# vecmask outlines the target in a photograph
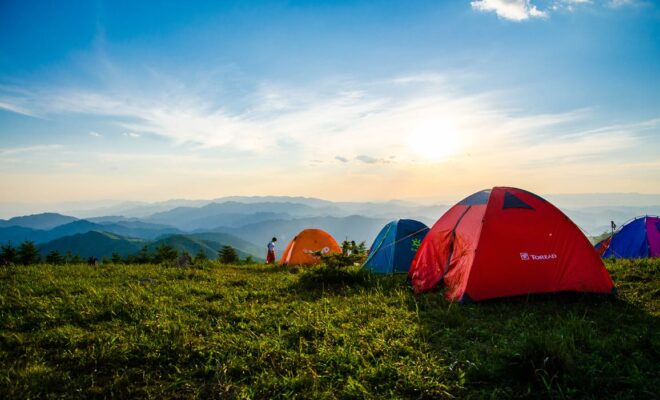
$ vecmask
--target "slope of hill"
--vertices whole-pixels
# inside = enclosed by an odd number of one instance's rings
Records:
[[[223,245],[229,245],[241,251],[251,255],[255,258],[262,259],[266,250],[266,244],[259,246],[252,241],[243,239],[231,234],[216,232],[203,232],[199,233],[187,234],[186,236],[193,239],[202,241],[215,243]]]
[[[18,226],[32,229],[47,230],[52,229],[58,226],[72,222],[77,220],[77,218],[56,213],[39,213],[41,214],[36,214],[24,216],[14,217],[8,220],[0,220],[0,227]]]
[[[176,234],[182,232],[177,229],[169,226],[145,223],[140,221],[122,221],[114,223],[105,223],[101,224],[95,223],[85,220],[74,220],[76,221],[61,225],[49,230],[39,230],[28,228],[15,226],[9,227],[0,227],[0,243],[18,243],[28,240],[38,243],[45,243],[59,238],[92,231],[101,231],[108,232],[123,236],[140,238],[145,239],[154,239],[160,236],[168,234]]]
[[[89,257],[94,256],[98,258],[109,257],[115,252],[123,256],[136,253],[148,242],[142,239],[124,237],[106,232],[90,231],[91,232],[81,233],[56,239],[47,243],[37,246],[43,256],[54,250],[64,254],[68,252],[79,255],[83,257]]]
[[[226,242],[222,242],[206,240],[186,235],[171,235],[159,239],[149,244],[148,247],[150,253],[154,253],[157,248],[162,245],[168,245],[176,249],[179,253],[186,252],[193,256],[195,256],[201,249],[208,259],[216,259],[218,256],[218,252],[222,247],[224,245],[231,245],[236,251],[239,257],[243,259],[249,256],[253,258],[256,261],[262,261],[262,259],[255,254],[249,253],[236,246],[230,244]]]
[[[89,231],[59,238],[39,245],[40,252],[44,255],[54,250],[63,254],[69,252],[86,257],[94,256],[98,258],[109,257],[115,252],[123,256],[136,253],[146,245],[152,255],[158,246],[165,244],[170,245],[180,252],[185,251],[194,256],[201,248],[210,260],[217,258],[218,250],[227,245],[234,247],[241,258],[250,256],[256,261],[261,261],[263,256],[261,249],[249,242],[229,234],[221,233],[205,233],[190,235],[179,234],[162,236],[155,240],[149,240],[118,235],[110,232],[98,231]]]

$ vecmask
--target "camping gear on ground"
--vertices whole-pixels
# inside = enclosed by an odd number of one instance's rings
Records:
[[[421,222],[409,219],[399,219],[391,222],[384,226],[374,241],[369,251],[368,257],[363,266],[364,268],[376,273],[407,273],[418,248],[429,230],[427,226]]]
[[[326,232],[320,229],[305,229],[292,239],[282,254],[280,265],[313,265],[321,263],[321,259],[312,253],[319,252],[323,254],[341,253],[341,248],[333,237]]]
[[[656,216],[640,216],[626,223],[610,236],[596,245],[596,249],[603,258],[615,257],[616,258],[637,258],[660,257],[660,217]]]
[[[447,211],[436,223],[423,240],[409,271],[409,278],[416,293],[433,290],[441,281],[447,287],[446,297],[451,300],[465,302],[520,295],[566,291],[608,293],[614,293],[613,283],[601,259],[587,238],[573,222],[557,208],[543,198],[521,189],[506,187],[494,187],[493,189],[480,191],[466,198]]]

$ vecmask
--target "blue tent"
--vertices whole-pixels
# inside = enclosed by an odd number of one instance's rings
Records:
[[[644,216],[636,218],[620,227],[618,231],[612,236],[597,244],[596,248],[603,258],[615,257],[618,258],[639,258],[656,257],[660,256],[660,217],[654,216]]]
[[[429,230],[426,225],[418,221],[407,219],[401,219],[387,224],[380,232],[376,238],[369,251],[369,255],[363,267],[369,269],[373,272],[380,273],[407,273],[419,245]]]

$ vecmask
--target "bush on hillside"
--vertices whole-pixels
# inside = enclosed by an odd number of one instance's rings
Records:
[[[313,255],[319,257],[326,268],[333,269],[339,269],[362,264],[366,258],[366,250],[365,241],[358,244],[354,242],[344,241],[342,244],[342,252],[338,254],[334,253],[327,254],[323,254],[319,251],[313,253]]]

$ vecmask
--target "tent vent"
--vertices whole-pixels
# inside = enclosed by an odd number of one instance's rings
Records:
[[[457,204],[461,205],[471,206],[478,205],[482,205],[487,204],[491,193],[491,189],[485,190],[475,193],[464,199]]]
[[[516,196],[509,192],[505,192],[504,198],[503,209],[519,208],[524,209],[529,209],[534,210],[534,208],[529,205]]]

